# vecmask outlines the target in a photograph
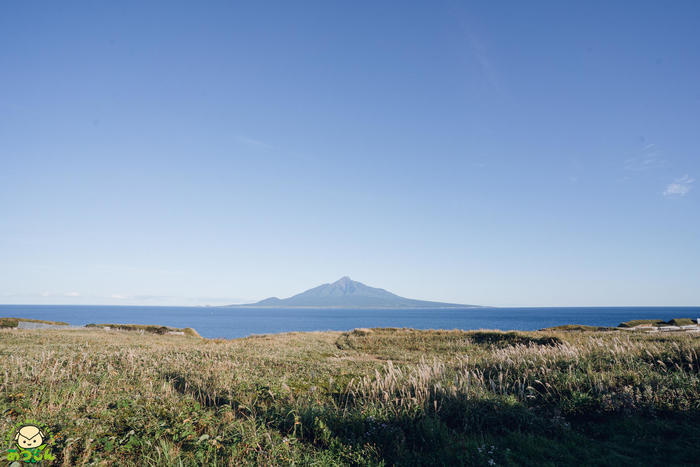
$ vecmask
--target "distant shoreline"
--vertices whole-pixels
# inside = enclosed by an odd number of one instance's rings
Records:
[[[530,331],[562,325],[573,324],[603,327],[614,327],[623,322],[644,319],[659,319],[667,321],[680,317],[697,318],[700,314],[700,307],[674,308],[669,307],[559,308],[433,308],[427,309],[405,308],[317,308],[235,307],[167,307],[115,306],[14,306],[0,306],[0,316],[11,316],[45,320],[62,321],[77,326],[93,323],[137,323],[145,325],[155,323],[178,328],[194,327],[202,336],[213,338],[232,338],[260,334],[387,327],[422,329],[492,329]]]
[[[272,305],[223,305],[221,306],[210,306],[206,308],[221,308],[226,309],[230,308],[261,309],[288,309],[292,310],[299,309],[330,309],[334,310],[338,309],[353,310],[429,310],[433,309],[437,310],[464,309],[483,309],[496,308],[498,307],[486,306],[466,305],[444,306],[346,306],[342,305],[338,306],[294,306]]]
[[[195,305],[171,305],[117,304],[102,304],[96,303],[90,304],[60,303],[49,304],[43,303],[0,303],[0,307],[11,307],[15,308],[28,307],[79,307],[83,308],[96,307],[129,308],[173,308],[194,309],[249,308],[284,309],[335,309],[339,308],[363,310],[382,309],[453,309],[479,309],[483,308],[494,309],[522,309],[526,310],[537,309],[565,310],[586,309],[666,309],[670,310],[679,309],[700,309],[700,305],[597,305],[593,306],[579,305],[546,306],[524,305],[462,305],[443,307],[431,307],[427,306],[405,307],[357,306],[343,306],[339,307],[323,306],[288,306],[237,304],[215,305],[211,304]]]
[[[654,333],[700,333],[700,319],[684,318],[675,318],[668,321],[656,319],[645,319],[623,322],[616,326],[596,326],[577,324],[566,324],[527,331],[512,329],[488,329],[494,332],[512,333],[517,332],[621,332]],[[107,332],[121,331],[163,335],[184,335],[201,338],[202,337],[193,327],[179,328],[155,324],[136,324],[126,323],[73,325],[63,322],[56,322],[14,317],[0,317],[0,329],[47,330],[84,330],[99,329]],[[313,331],[290,331],[271,332],[262,335],[304,332],[326,332],[321,330]],[[435,328],[434,331],[450,331],[450,329],[440,328]],[[472,329],[455,329],[466,332],[475,331]],[[351,328],[340,332],[351,332]],[[414,329],[409,326],[403,329]],[[374,327],[378,329],[383,327]]]

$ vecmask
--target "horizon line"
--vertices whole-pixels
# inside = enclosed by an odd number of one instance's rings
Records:
[[[150,305],[128,304],[58,304],[20,303],[0,303],[0,307],[5,306],[35,306],[46,307],[59,306],[64,307],[68,306],[91,307],[147,307],[170,308],[231,308],[235,307],[248,308],[293,309],[293,308],[322,309],[399,309],[403,310],[420,309],[470,309],[493,308],[501,308],[505,309],[512,308],[522,309],[525,308],[700,308],[700,305],[543,305],[468,305],[454,304],[459,306],[431,307],[364,307],[358,306],[354,307],[350,306],[258,306],[253,303],[240,304],[218,305],[203,304],[201,305]]]

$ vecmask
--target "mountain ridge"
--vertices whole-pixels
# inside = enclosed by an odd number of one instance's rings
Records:
[[[227,305],[231,307],[262,307],[339,308],[451,308],[480,307],[476,305],[469,305],[410,299],[396,295],[384,289],[368,286],[358,281],[354,281],[347,275],[334,282],[322,284],[290,297],[283,299],[276,297],[270,297],[254,303],[238,305]]]

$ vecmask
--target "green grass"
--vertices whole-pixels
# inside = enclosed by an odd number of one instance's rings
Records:
[[[19,322],[18,318],[3,317],[1,318],[0,319],[0,328],[14,328],[18,326]]]
[[[654,327],[658,326],[662,326],[667,324],[665,321],[657,319],[642,319],[638,320],[632,320],[625,322],[619,324],[618,327],[627,328],[645,325],[649,325]]]
[[[65,322],[55,321],[51,321],[32,319],[23,318],[5,317],[0,317],[0,328],[13,328],[18,326],[20,322],[26,322],[39,323],[53,325],[69,325]]]
[[[679,326],[692,325],[696,324],[697,323],[693,320],[689,318],[678,318],[668,321],[669,325]]]
[[[54,447],[59,465],[508,465],[686,465],[695,463],[700,453],[700,423],[699,338],[686,333],[660,334],[579,331],[513,332],[420,331],[409,329],[363,329],[350,332],[289,333],[228,340],[126,332],[112,333],[94,329],[72,331],[4,329],[0,333],[0,437],[27,417],[47,423],[59,435]]]
[[[672,325],[675,326],[689,325],[696,324],[695,321],[689,318],[675,318],[668,321],[665,321],[657,319],[651,319],[633,320],[621,323],[618,327],[627,328],[635,327],[636,326],[649,325],[653,327],[666,326]]]

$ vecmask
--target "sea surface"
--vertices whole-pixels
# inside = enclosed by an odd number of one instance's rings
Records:
[[[548,308],[461,308],[439,309],[314,309],[191,307],[123,306],[51,305],[0,305],[0,317],[17,317],[67,322],[72,325],[80,326],[90,323],[120,323],[165,325],[179,328],[191,327],[207,338],[234,338],[252,335],[297,331],[349,330],[356,328],[381,327],[404,327],[420,329],[464,329],[534,330],[564,324],[579,324],[601,326],[615,326],[624,321],[635,319],[669,319],[683,317],[700,318],[700,307],[592,307]]]

